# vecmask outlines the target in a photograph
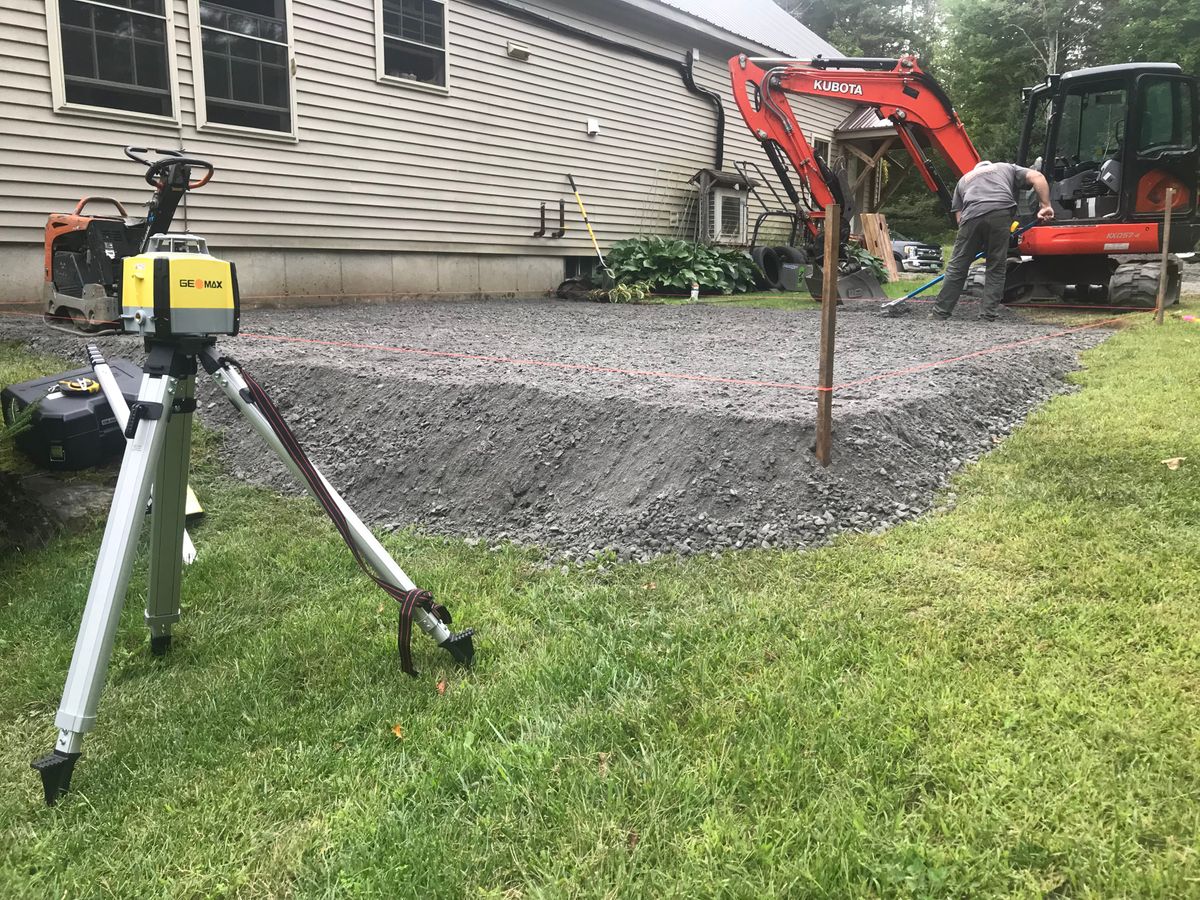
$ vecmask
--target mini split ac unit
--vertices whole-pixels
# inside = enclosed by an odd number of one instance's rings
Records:
[[[715,244],[746,245],[748,238],[747,212],[749,192],[756,186],[755,182],[736,172],[726,172],[710,169],[702,169],[689,180],[698,187],[697,239]]]
[[[745,192],[727,188],[713,188],[708,195],[706,222],[709,231],[703,238],[714,243],[725,244],[744,244],[747,240],[747,196]]]

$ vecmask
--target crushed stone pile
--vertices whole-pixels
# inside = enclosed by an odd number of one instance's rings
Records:
[[[411,301],[398,305],[244,312],[244,336],[221,342],[270,392],[317,464],[367,522],[392,528],[417,525],[429,531],[495,542],[510,540],[546,547],[552,560],[585,559],[613,552],[622,560],[753,547],[809,547],[842,532],[875,530],[922,515],[957,468],[992,448],[1042,402],[1067,388],[1064,375],[1078,366],[1078,353],[1106,337],[1102,328],[1058,335],[1064,329],[1008,312],[998,324],[977,322],[969,303],[949,322],[929,321],[920,311],[900,319],[881,319],[872,303],[839,310],[835,382],[833,465],[824,470],[814,460],[818,312],[702,306],[616,306],[537,301]],[[286,490],[299,490],[215,388],[200,376],[200,419],[224,433],[223,452],[235,476]],[[39,348],[78,352],[84,342],[30,327],[26,334]],[[128,338],[102,338],[104,352],[137,357],[137,345]],[[966,356],[955,363],[922,369],[929,362]],[[1001,344],[1001,352],[969,355]]]

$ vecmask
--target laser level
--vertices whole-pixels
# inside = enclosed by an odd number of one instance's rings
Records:
[[[160,337],[201,337],[237,334],[240,316],[240,301],[234,264],[210,256],[205,239],[189,234],[160,234],[149,238],[147,252],[124,258],[120,293],[122,321],[125,331]]]
[[[187,487],[196,373],[200,364],[256,432],[317,499],[368,576],[400,605],[397,641],[403,671],[415,675],[408,646],[413,622],[456,662],[469,665],[474,655],[472,629],[451,633],[449,612],[412,581],[313,464],[267,394],[235,361],[216,353],[216,337],[237,334],[240,307],[234,265],[211,256],[202,237],[167,233],[153,211],[174,210],[184,192],[207,184],[214,171],[211,163],[173,151],[154,161],[145,148],[126,148],[126,154],[147,165],[146,179],[156,190],[141,251],[124,257],[119,287],[122,330],[143,337],[148,355],[137,398],[130,406],[124,428],[127,443],[56,721],[59,732],[54,749],[31,764],[41,777],[46,803],[53,805],[69,788],[85,734],[93,728],[148,501],[153,490],[150,548],[150,581],[145,614],[152,653],[163,654],[170,648],[173,624],[179,620]],[[105,366],[93,366],[102,382]],[[206,174],[193,181],[193,168]]]

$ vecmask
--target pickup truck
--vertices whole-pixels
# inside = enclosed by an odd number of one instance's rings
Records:
[[[892,249],[898,268],[906,272],[925,272],[940,273],[944,265],[942,246],[910,239],[892,231]]]

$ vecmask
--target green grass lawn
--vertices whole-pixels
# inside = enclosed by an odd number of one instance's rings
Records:
[[[28,762],[53,744],[52,724],[99,538],[98,528],[1,564],[0,580],[0,895],[7,897],[531,897],[1194,896],[1200,893],[1200,401],[1200,326],[1173,319],[1159,329],[1142,319],[1087,355],[1079,392],[1057,398],[987,458],[956,479],[956,507],[879,536],[849,537],[815,553],[760,551],[565,572],[544,568],[534,553],[404,533],[385,538],[398,560],[479,632],[476,670],[463,674],[417,636],[418,681],[398,672],[392,603],[368,586],[314,505],[232,482],[206,457],[193,479],[209,512],[193,531],[201,556],[185,577],[184,619],[169,657],[151,658],[140,616],[146,563],[139,562],[100,713],[66,802],[47,810]],[[1175,472],[1160,461],[1189,457]]]

